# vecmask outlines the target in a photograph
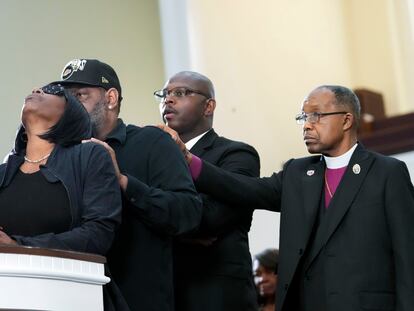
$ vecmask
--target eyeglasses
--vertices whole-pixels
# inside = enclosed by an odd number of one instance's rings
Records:
[[[309,122],[313,124],[317,123],[320,119],[322,116],[335,115],[340,114],[344,114],[349,113],[344,111],[340,111],[338,112],[334,112],[322,113],[318,112],[306,113],[303,112],[297,115],[296,115],[295,119],[298,125],[299,124],[304,124],[305,122]]]
[[[64,87],[60,84],[49,84],[47,85],[42,87],[41,90],[45,93],[47,94],[60,96],[64,96]]]
[[[211,97],[207,95],[200,91],[195,90],[183,87],[177,87],[170,90],[166,89],[159,90],[154,92],[153,94],[157,101],[161,103],[164,102],[167,96],[171,96],[177,98],[181,98],[195,94],[198,94],[203,96],[207,98],[207,99]]]

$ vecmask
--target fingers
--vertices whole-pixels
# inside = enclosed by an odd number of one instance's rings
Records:
[[[190,164],[192,160],[192,155],[187,148],[184,143],[179,136],[179,135],[176,131],[165,125],[161,124],[156,126],[159,128],[170,135],[174,141],[178,146],[183,154],[185,158],[187,163]]]
[[[16,241],[15,241],[8,236],[3,230],[2,232],[3,228],[1,228],[0,233],[0,244],[16,245],[17,244]]]
[[[176,143],[179,138],[179,136],[177,132],[171,128],[163,124],[157,125],[158,129],[159,128],[170,135],[173,139]]]
[[[176,131],[169,127],[161,124],[156,126],[159,128],[170,135],[174,141],[178,145],[183,149],[182,147],[184,144],[181,140],[178,133]]]
[[[82,143],[86,143],[91,142],[97,143],[102,145],[106,144],[107,146],[107,143],[93,137],[92,138],[84,140],[82,140]]]
[[[111,153],[113,152],[113,150],[111,146],[105,142],[95,138],[93,138],[86,140],[82,140],[82,144],[83,143],[93,142],[103,146],[103,147]]]
[[[83,140],[82,143],[86,143],[91,142],[96,143],[103,146],[107,151],[111,157],[115,172],[116,175],[118,179],[120,185],[123,190],[127,190],[126,189],[128,183],[128,179],[125,175],[121,174],[121,173],[117,160],[115,152],[111,146],[107,143],[98,139],[94,138],[92,138],[88,140]]]
[[[112,149],[107,143],[98,139],[92,137],[90,140],[92,142],[99,144],[103,146],[107,149],[110,148]]]

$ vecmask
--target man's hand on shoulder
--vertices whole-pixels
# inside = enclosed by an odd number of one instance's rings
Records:
[[[171,137],[178,146],[182,152],[188,165],[191,163],[193,155],[191,153],[186,147],[184,143],[179,136],[179,135],[176,131],[171,128],[167,126],[162,124],[163,125],[157,125],[158,129],[159,128],[170,135]]]
[[[111,157],[115,171],[115,173],[118,179],[118,181],[122,190],[123,191],[127,191],[126,190],[128,183],[128,177],[122,174],[120,171],[117,161],[115,152],[111,146],[105,142],[95,138],[91,138],[90,140],[83,140],[82,143],[93,142],[101,145],[107,150]]]

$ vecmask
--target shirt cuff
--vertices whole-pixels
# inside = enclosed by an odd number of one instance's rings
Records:
[[[139,200],[143,197],[148,194],[149,190],[149,189],[148,185],[147,185],[136,178],[128,174],[124,174],[128,177],[128,182],[125,194],[126,199],[133,204],[137,204]]]
[[[192,155],[192,159],[190,164],[189,167],[192,178],[194,181],[197,180],[201,172],[202,166],[202,160],[198,157],[194,155]]]

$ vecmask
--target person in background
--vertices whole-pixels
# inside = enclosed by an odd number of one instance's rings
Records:
[[[275,301],[276,295],[277,279],[278,261],[279,253],[277,249],[270,248],[262,251],[254,256],[253,263],[253,272],[255,283],[257,289],[259,305],[259,311],[275,311]]]
[[[22,123],[17,135],[14,149],[8,157],[8,161],[0,166],[0,244],[21,245],[77,251],[106,255],[112,243],[116,229],[121,219],[121,194],[111,159],[104,147],[94,143],[82,144],[81,141],[91,137],[91,123],[87,112],[78,100],[59,85],[48,85],[34,91],[26,97],[21,116]]]
[[[174,246],[174,254],[176,311],[200,311],[257,310],[256,293],[251,273],[252,269],[248,238],[254,208],[238,209],[212,197],[200,192],[203,201],[202,218],[200,226],[197,231],[177,237]],[[227,171],[252,176],[259,176],[260,164],[259,156],[254,148],[244,143],[235,141],[220,136],[213,130],[213,118],[216,105],[214,88],[212,82],[200,73],[185,71],[176,74],[167,81],[163,89],[154,93],[160,104],[160,110],[163,121],[178,132],[189,150],[210,163]]]
[[[122,98],[122,90],[117,74],[111,66],[96,59],[76,59],[71,61],[64,67],[60,83],[64,84],[82,103],[90,114],[94,132],[92,141],[103,145],[111,154],[123,196],[123,222],[117,233],[113,246],[107,257],[112,278],[118,286],[131,310],[149,310],[170,311],[174,309],[172,244],[173,237],[195,229],[199,225],[201,217],[201,201],[195,189],[185,161],[180,151],[168,135],[156,127],[141,127],[125,124],[119,116]]]
[[[191,154],[175,133],[168,129],[185,154],[198,190],[209,194],[220,200],[241,208],[259,208],[281,212],[280,229],[280,250],[276,310],[323,311],[375,310],[411,311],[414,305],[414,250],[412,246],[414,239],[414,190],[406,164],[402,161],[367,150],[358,140],[357,133],[360,117],[360,105],[357,96],[348,88],[336,85],[322,85],[311,91],[306,97],[296,118],[297,123],[302,125],[303,139],[309,153],[317,155],[287,161],[281,171],[269,177],[255,178],[229,173]]]

